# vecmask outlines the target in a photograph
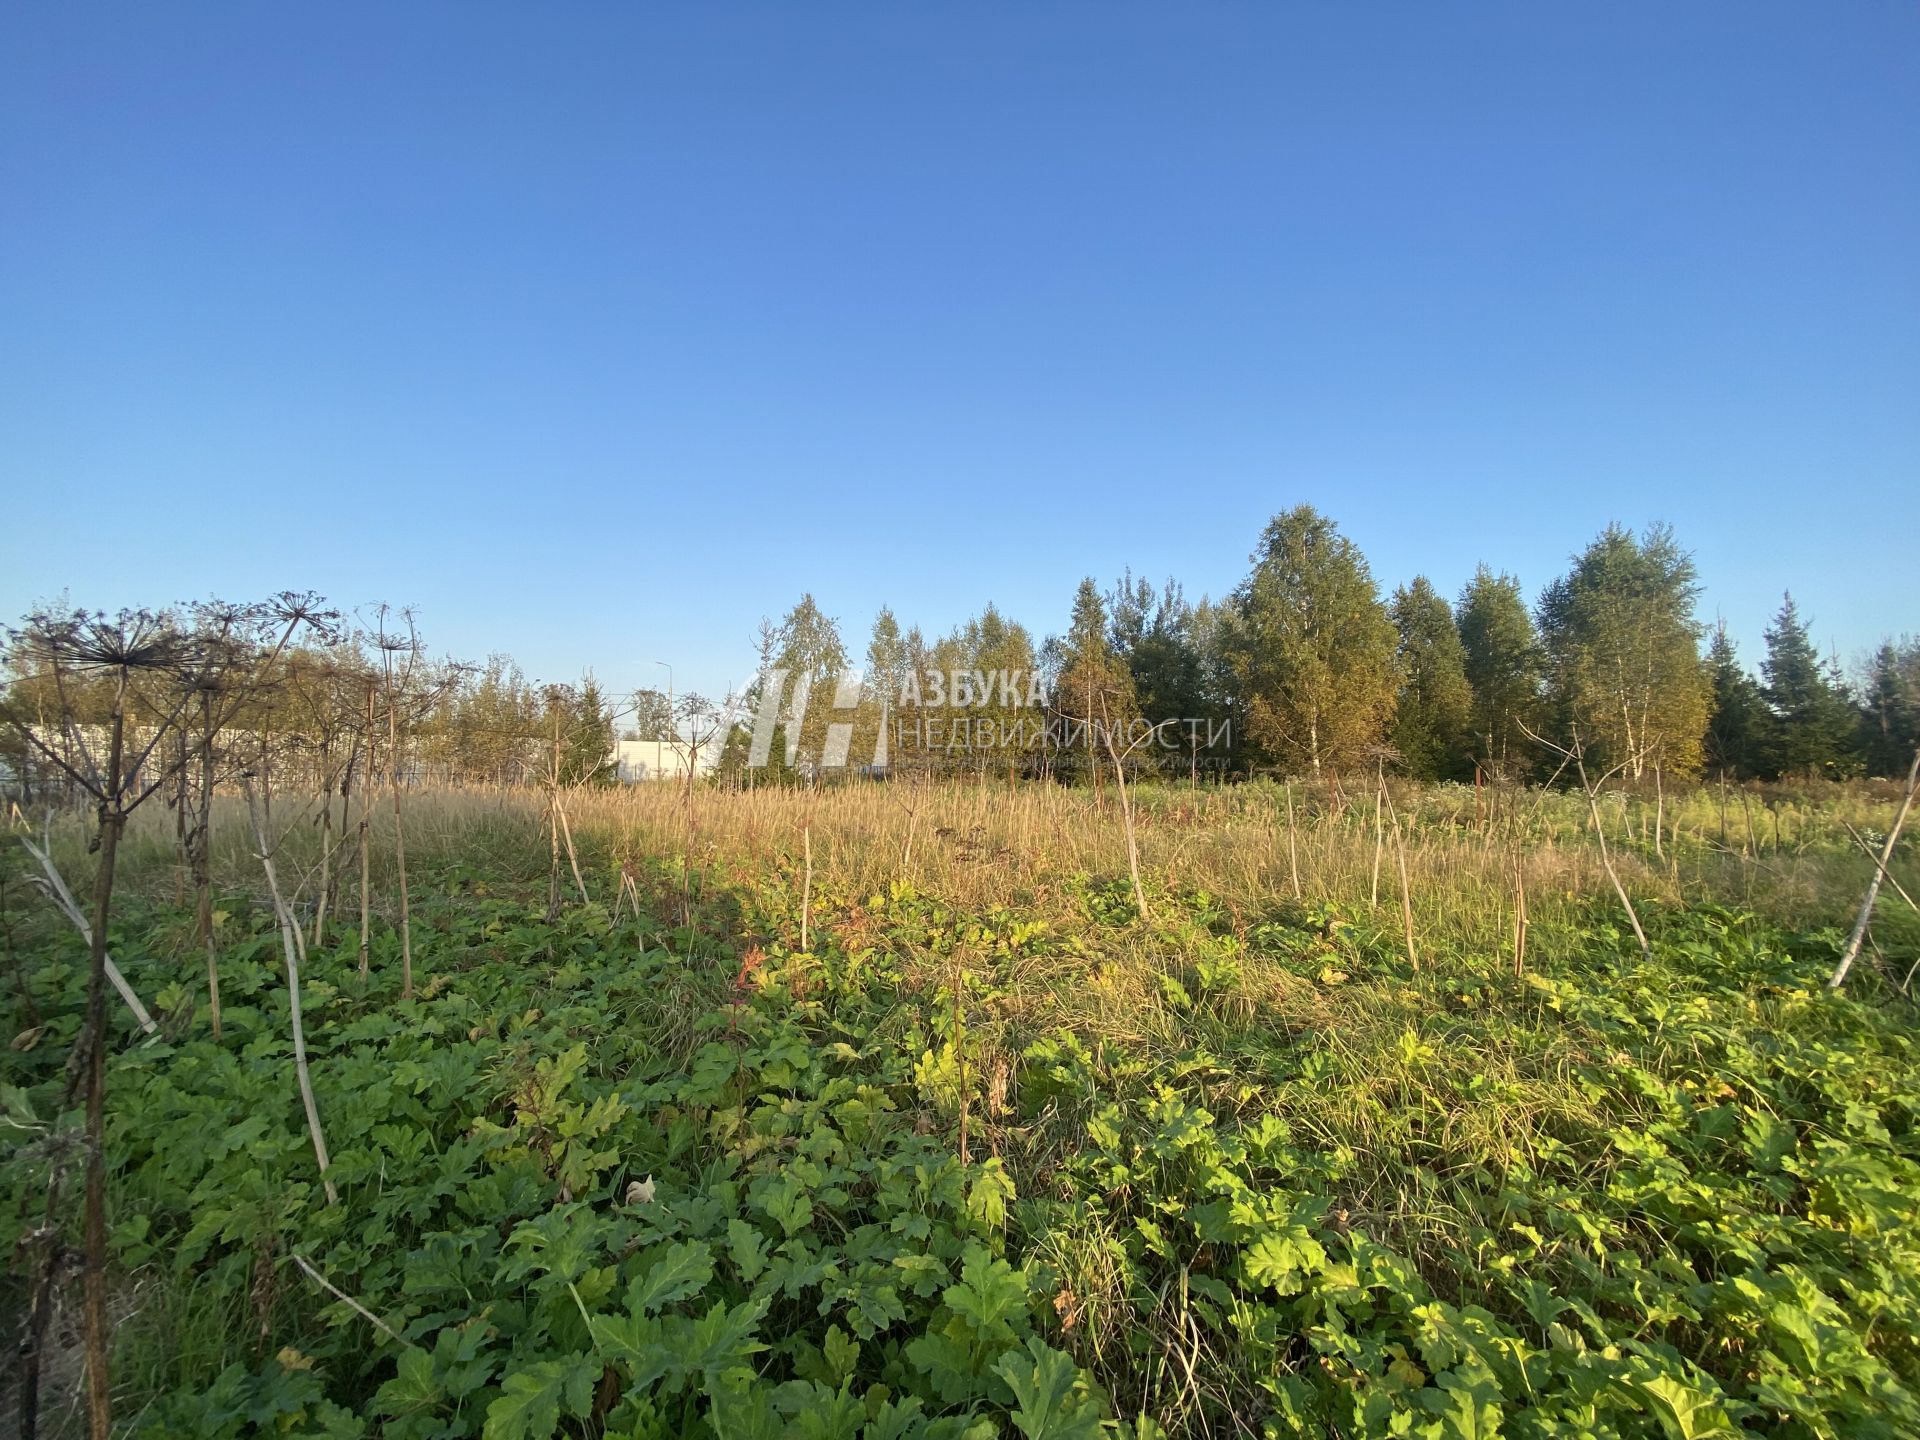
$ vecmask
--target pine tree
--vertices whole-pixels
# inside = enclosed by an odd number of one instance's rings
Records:
[[[1495,775],[1518,777],[1534,770],[1538,749],[1527,737],[1523,727],[1539,728],[1544,655],[1518,580],[1508,573],[1496,574],[1483,564],[1462,592],[1456,613],[1466,677],[1471,690],[1470,728],[1476,761]]]
[[[1401,682],[1390,739],[1409,775],[1430,780],[1463,778],[1471,769],[1468,742],[1472,695],[1466,676],[1464,652],[1450,607],[1423,575],[1394,593],[1389,609],[1399,637],[1396,657]]]
[[[1898,644],[1888,639],[1876,652],[1864,683],[1859,746],[1869,774],[1884,777],[1902,776],[1920,742],[1920,640],[1909,639]]]
[[[1141,715],[1154,722],[1200,717],[1202,712],[1203,660],[1194,632],[1194,607],[1187,602],[1178,583],[1171,578],[1157,591],[1143,578],[1136,579],[1129,571],[1107,596],[1111,645],[1131,676],[1136,706]]]
[[[1773,720],[1766,764],[1773,776],[1840,778],[1852,769],[1855,715],[1840,678],[1820,659],[1790,593],[1766,633],[1767,654],[1762,664],[1765,682],[1761,690]]]
[[[1579,734],[1590,764],[1620,768],[1636,780],[1658,768],[1673,776],[1698,772],[1711,698],[1711,681],[1698,649],[1700,627],[1693,614],[1698,587],[1694,565],[1665,526],[1651,527],[1641,539],[1619,526],[1611,526],[1575,559],[1573,570],[1548,588],[1541,601],[1539,623],[1546,653],[1553,708],[1560,725]]]
[[[1136,712],[1131,674],[1111,643],[1107,607],[1094,579],[1086,577],[1077,588],[1059,665],[1054,700],[1056,710],[1078,726],[1070,726],[1096,777],[1103,743],[1101,727],[1126,725]]]
[[[1748,779],[1759,773],[1768,743],[1770,719],[1759,687],[1739,660],[1723,620],[1716,628],[1707,661],[1712,683],[1712,709],[1704,745],[1704,762],[1710,770],[1727,779]]]
[[[1368,749],[1380,743],[1394,709],[1396,629],[1380,600],[1364,556],[1329,520],[1310,507],[1303,505],[1273,518],[1253,554],[1253,571],[1234,594],[1233,669],[1246,703],[1249,738],[1280,764],[1315,774],[1365,765]]]

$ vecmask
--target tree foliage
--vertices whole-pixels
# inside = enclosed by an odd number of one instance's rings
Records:
[[[1126,665],[1139,713],[1153,721],[1203,716],[1207,706],[1206,657],[1195,622],[1195,607],[1186,600],[1180,584],[1170,577],[1157,591],[1150,583],[1127,572],[1107,596],[1110,644]]]
[[[613,763],[615,745],[612,715],[595,678],[589,673],[578,687],[556,685],[547,687],[545,725],[551,738],[550,762],[557,765],[558,783],[564,786],[587,784],[609,785],[617,779]]]
[[[1490,770],[1503,775],[1526,774],[1536,760],[1524,728],[1538,726],[1544,658],[1537,633],[1517,579],[1509,573],[1495,573],[1483,563],[1462,592],[1456,614],[1463,654],[1463,665],[1471,694],[1469,723],[1475,759]]]
[[[1836,667],[1822,663],[1790,593],[1765,634],[1767,653],[1762,663],[1764,682],[1762,693],[1771,716],[1766,749],[1767,769],[1773,777],[1840,777],[1852,769],[1856,719]]]
[[[1281,765],[1317,774],[1356,766],[1381,738],[1395,706],[1397,634],[1359,548],[1314,508],[1301,505],[1272,519],[1252,557],[1254,569],[1234,594],[1233,672],[1245,699],[1250,739]]]
[[[1902,774],[1920,742],[1920,640],[1909,638],[1899,642],[1888,640],[1879,647],[1870,663],[1863,688],[1859,744],[1864,762],[1872,775],[1890,777]]]
[[[868,696],[878,703],[889,704],[898,696],[909,662],[905,640],[895,617],[890,609],[883,605],[875,619],[866,654],[865,683]]]
[[[674,697],[656,688],[646,687],[636,691],[633,696],[633,711],[628,728],[629,738],[642,741],[667,741],[674,738]]]
[[[1577,732],[1590,757],[1637,778],[1656,768],[1671,774],[1692,774],[1701,767],[1712,683],[1698,651],[1700,628],[1693,611],[1698,588],[1695,566],[1667,526],[1651,526],[1640,538],[1617,524],[1604,531],[1574,562],[1571,572],[1552,583],[1541,600],[1539,620],[1557,720]]]
[[[814,776],[821,758],[827,726],[831,723],[835,687],[850,665],[837,620],[822,612],[811,593],[805,593],[783,619],[779,628],[775,665],[786,670],[790,699],[784,713],[791,717],[805,699],[805,713],[796,736],[788,736],[789,723],[782,723],[775,749],[786,748],[803,776]]]
[[[1072,605],[1070,623],[1058,664],[1055,705],[1062,714],[1073,719],[1093,723],[1128,720],[1137,710],[1132,673],[1112,642],[1108,605],[1092,576],[1080,581]],[[1096,743],[1090,730],[1084,734],[1084,743],[1091,748]]]
[[[1716,628],[1707,659],[1712,685],[1711,713],[1702,751],[1706,768],[1727,779],[1748,779],[1760,772],[1768,739],[1768,713],[1759,688],[1740,661],[1723,621]]]
[[[1399,638],[1396,654],[1399,676],[1399,691],[1390,738],[1408,774],[1430,780],[1464,778],[1471,770],[1469,738],[1473,696],[1466,675],[1464,650],[1450,606],[1423,575],[1395,592],[1389,608]]]

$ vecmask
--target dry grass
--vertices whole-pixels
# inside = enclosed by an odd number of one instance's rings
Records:
[[[956,907],[1045,906],[1072,877],[1125,874],[1125,837],[1114,799],[1060,786],[951,782],[729,792],[662,785],[572,792],[565,802],[573,830],[609,900],[615,867],[627,859],[689,865],[710,884],[798,876],[803,831],[811,831],[815,881],[831,895],[872,895],[901,880]],[[1729,842],[1721,845],[1719,794],[1708,787],[1667,799],[1660,856],[1649,838],[1652,798],[1615,793],[1602,800],[1610,835],[1636,897],[1677,904],[1709,900],[1754,906],[1795,924],[1834,919],[1871,870],[1844,827],[1872,835],[1891,820],[1893,801],[1862,788],[1835,788],[1828,795],[1728,800]],[[1478,807],[1472,788],[1444,785],[1400,793],[1418,931],[1495,948],[1506,942],[1513,851],[1521,852],[1537,930],[1550,929],[1541,907],[1601,895],[1607,886],[1582,803],[1567,795],[1524,792]],[[1279,786],[1141,788],[1137,810],[1143,874],[1161,891],[1206,890],[1239,916],[1257,918],[1292,895],[1286,803]],[[426,868],[506,864],[508,876],[544,879],[544,797],[532,789],[465,787],[410,792],[405,815],[408,857]],[[1305,899],[1369,910],[1376,850],[1370,805],[1339,807],[1296,790],[1298,865]],[[157,898],[185,887],[169,812],[156,801],[138,814],[121,851],[126,883]],[[311,894],[321,837],[316,800],[284,793],[275,800],[273,822],[291,891]],[[215,808],[215,883],[228,890],[254,890],[260,882],[240,800],[223,796]],[[53,822],[62,867],[84,883],[86,818],[71,814]],[[391,890],[392,814],[377,806],[372,822],[375,899]],[[1381,910],[1398,904],[1390,838],[1378,885]],[[336,864],[353,871],[353,829],[340,835]]]

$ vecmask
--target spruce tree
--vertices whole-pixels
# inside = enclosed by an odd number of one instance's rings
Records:
[[[1204,705],[1204,659],[1194,631],[1195,607],[1187,602],[1178,583],[1170,578],[1159,590],[1128,572],[1107,596],[1112,646],[1131,674],[1138,713],[1156,722],[1201,716]]]
[[[1135,713],[1135,700],[1130,672],[1110,641],[1108,609],[1095,581],[1089,576],[1079,583],[1073,603],[1068,633],[1061,651],[1054,700],[1056,709],[1071,721],[1084,722],[1085,728],[1074,732],[1095,775],[1098,771],[1099,752],[1105,745],[1095,727],[1125,724]]]
[[[1773,776],[1838,778],[1852,769],[1855,714],[1838,675],[1820,659],[1790,593],[1766,633],[1767,654],[1762,665],[1765,682],[1761,690],[1773,718],[1767,768]]]
[[[1770,719],[1759,687],[1739,660],[1723,620],[1716,628],[1706,662],[1712,678],[1712,709],[1705,741],[1704,758],[1708,769],[1726,779],[1752,778],[1761,768],[1768,743]]]
[[[1920,641],[1909,639],[1903,643],[1883,642],[1871,664],[1864,689],[1860,733],[1860,749],[1869,774],[1882,777],[1903,776],[1916,747],[1920,747]]]

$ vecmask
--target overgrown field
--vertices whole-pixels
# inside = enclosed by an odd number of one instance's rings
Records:
[[[1148,914],[1136,912],[1117,795],[985,785],[684,797],[669,788],[568,799],[586,897],[563,857],[563,906],[548,918],[551,848],[539,793],[414,795],[407,819],[415,996],[401,1000],[390,814],[372,835],[372,974],[361,979],[353,884],[301,977],[307,1045],[339,1203],[326,1203],[295,1080],[281,934],[236,814],[221,818],[217,930],[224,1033],[209,1030],[205,969],[163,814],[130,836],[112,951],[162,1023],[147,1041],[117,1007],[108,1094],[116,1413],[129,1434],[435,1437],[1308,1435],[1312,1436],[1920,1436],[1920,1045],[1902,982],[1920,949],[1913,913],[1891,892],[1848,991],[1823,986],[1871,868],[1848,829],[1871,839],[1892,809],[1873,795],[1608,799],[1602,821],[1653,948],[1644,959],[1602,868],[1581,797],[1398,794],[1403,851],[1365,805],[1263,785],[1134,794]],[[84,986],[85,944],[26,882],[31,861],[9,842],[0,912],[15,1043],[5,1054],[5,1246],[41,1224],[50,1170],[79,1163],[60,1095]],[[56,1314],[44,1433],[80,1430],[71,1309]],[[281,796],[282,882],[310,905],[318,832]],[[90,867],[76,819],[54,849],[77,893]],[[16,1264],[5,1307],[17,1323],[33,1277]],[[1532,922],[1516,962],[1516,879]]]

